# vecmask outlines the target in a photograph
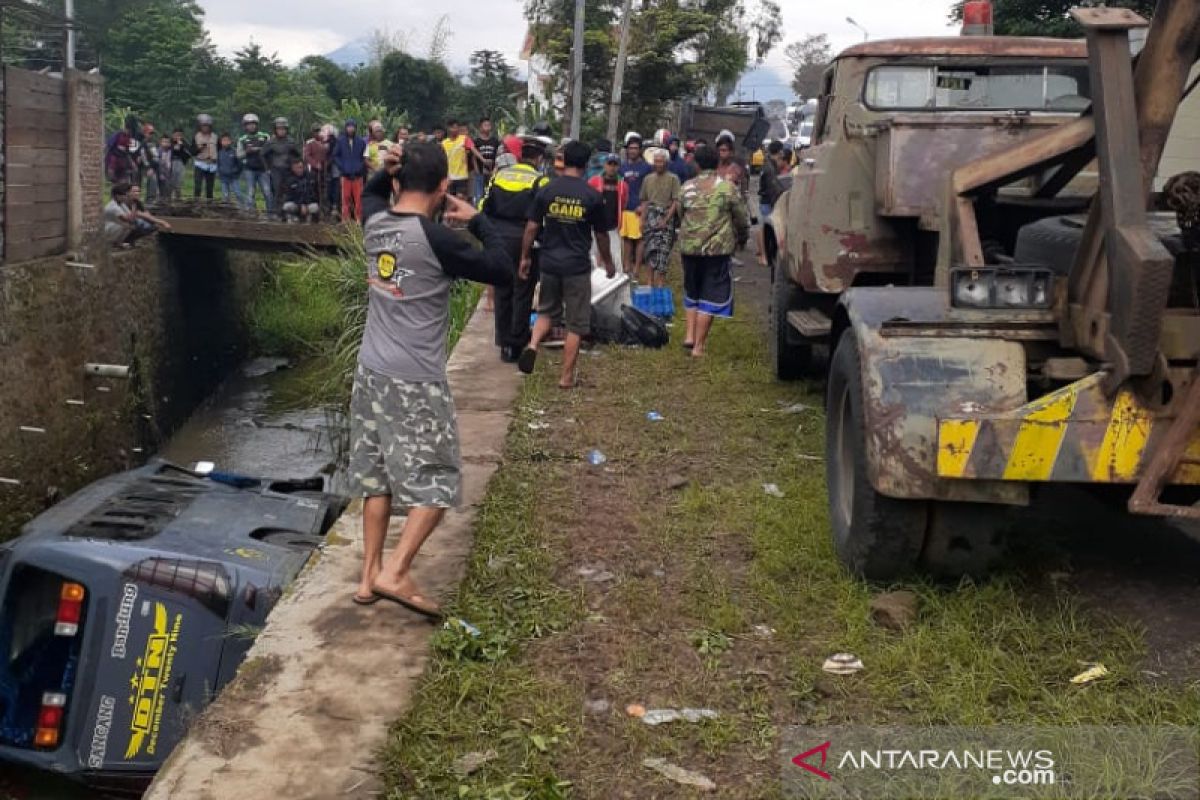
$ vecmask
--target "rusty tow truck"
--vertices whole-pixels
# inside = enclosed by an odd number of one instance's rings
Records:
[[[1015,507],[1027,506],[1048,485],[1077,484],[1117,493],[1130,513],[1185,518],[1200,517],[1200,303],[1200,173],[1174,175],[1162,192],[1153,191],[1161,156],[1200,50],[1200,0],[1161,0],[1135,64],[1130,38],[1149,24],[1126,8],[1080,8],[1071,12],[1086,32],[1086,41],[969,37],[866,43],[842,53],[827,72],[816,123],[816,144],[802,153],[792,189],[775,208],[768,245],[774,271],[772,352],[777,376],[790,379],[815,371],[814,347],[829,347],[826,458],[831,528],[837,554],[851,572],[884,581],[915,571],[951,576],[985,573],[997,561]]]

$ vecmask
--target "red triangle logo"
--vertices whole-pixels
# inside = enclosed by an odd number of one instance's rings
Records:
[[[796,756],[792,759],[792,763],[801,768],[817,776],[826,780],[832,780],[831,774],[809,763],[807,759],[819,753],[820,755],[820,766],[824,767],[828,757],[828,752],[831,746],[831,742],[827,741],[822,744]]]

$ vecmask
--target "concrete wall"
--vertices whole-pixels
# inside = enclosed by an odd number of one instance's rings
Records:
[[[19,486],[0,482],[0,540],[16,532],[16,526],[49,502],[109,472],[140,463],[179,424],[245,354],[245,309],[262,280],[262,257],[191,246],[174,251],[147,241],[131,251],[97,254],[90,268],[70,266],[62,256],[0,267],[0,477],[20,481]],[[84,377],[85,362],[133,365],[134,377],[128,381]]]

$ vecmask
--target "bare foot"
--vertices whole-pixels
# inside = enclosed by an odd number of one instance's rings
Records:
[[[380,566],[376,566],[372,569],[364,572],[353,598],[356,603],[363,604],[368,604],[374,602],[377,598],[372,591],[372,587],[378,578],[381,570]]]
[[[691,358],[703,358],[705,354],[704,353],[703,349],[693,347],[691,354]]]

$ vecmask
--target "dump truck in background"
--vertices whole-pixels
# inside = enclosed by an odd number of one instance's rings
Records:
[[[687,104],[682,108],[679,126],[679,136],[686,141],[705,140],[712,145],[722,131],[728,131],[734,135],[738,156],[747,157],[757,149],[768,134],[771,126],[762,105],[755,101],[724,106],[710,106]]]
[[[1130,513],[1182,518],[1200,518],[1200,513],[1200,284],[1200,173],[1170,176],[1161,195],[1153,192],[1158,165],[1200,47],[1200,0],[1161,0],[1134,75],[1129,35],[1147,22],[1128,9],[1088,8],[1074,10],[1088,41],[977,37],[866,43],[842,53],[825,76],[815,138],[770,222],[774,274],[772,346],[776,372],[783,379],[815,372],[814,348],[828,348],[826,459],[831,528],[837,554],[849,569],[869,579],[888,580],[917,570],[947,576],[986,573],[1000,555],[1015,507],[1026,506],[1046,487],[1067,484],[1105,488],[1123,495]]]

